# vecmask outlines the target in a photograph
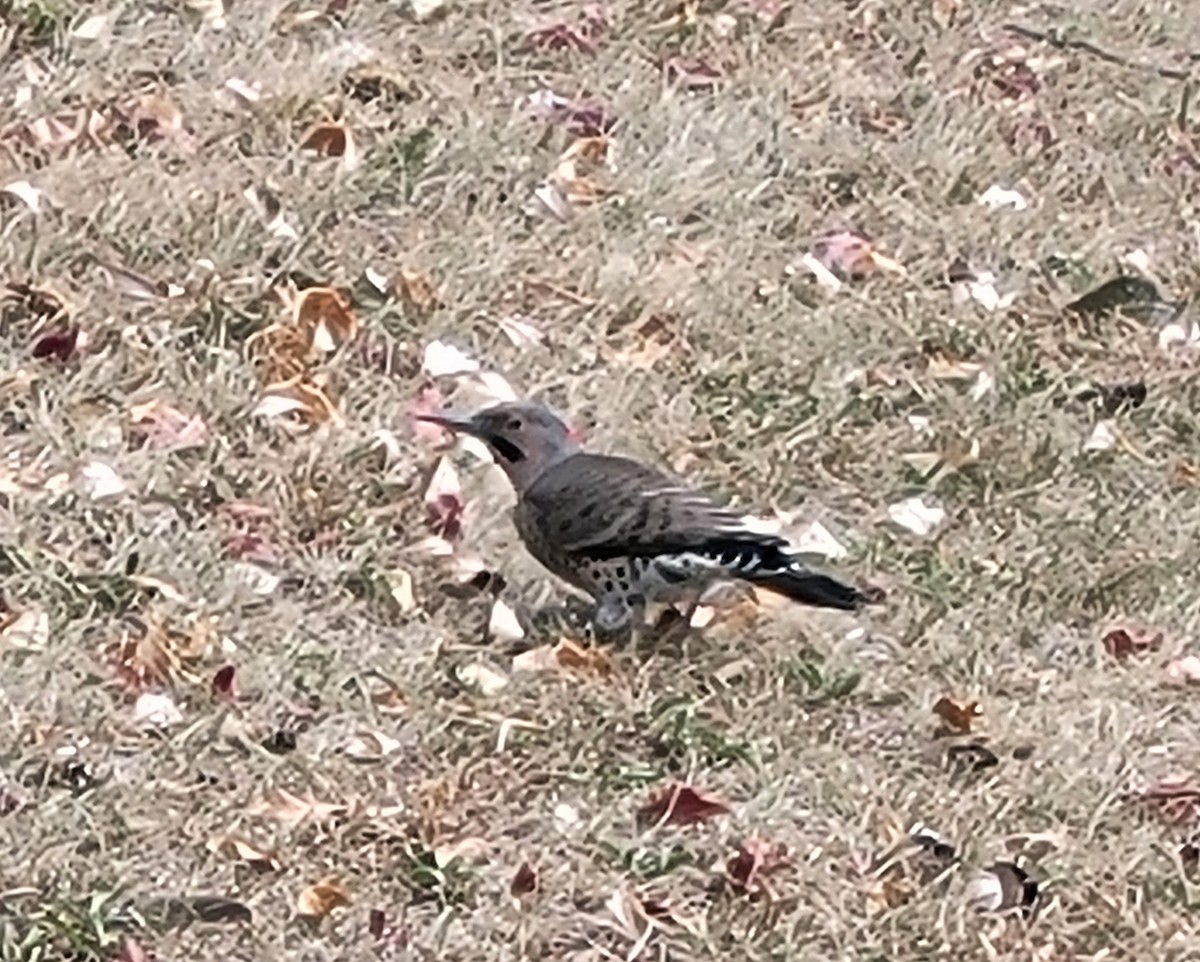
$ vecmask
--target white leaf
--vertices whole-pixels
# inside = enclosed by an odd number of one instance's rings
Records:
[[[997,185],[992,185],[978,197],[978,203],[990,209],[995,210],[1008,206],[1017,211],[1022,211],[1028,208],[1028,202],[1020,192]]]
[[[127,486],[111,466],[99,461],[93,461],[83,466],[79,472],[78,483],[85,494],[92,498],[97,500],[122,494],[127,490]]]
[[[541,211],[547,212],[560,221],[565,222],[571,220],[572,212],[569,200],[563,190],[554,183],[546,182],[533,190],[533,201],[531,213],[535,214]]]
[[[349,757],[358,761],[378,761],[400,749],[400,742],[386,733],[379,731],[362,731],[349,738],[344,750]]]
[[[134,706],[134,717],[137,722],[144,725],[155,727],[167,727],[182,723],[184,719],[182,714],[172,699],[167,694],[146,692],[139,696]]]
[[[390,292],[391,285],[387,277],[369,265],[364,270],[363,278],[379,295],[385,296]]]
[[[96,40],[106,32],[109,22],[112,17],[112,13],[92,14],[71,31],[71,36],[80,40]]]
[[[272,594],[278,587],[281,580],[279,576],[256,564],[249,562],[235,562],[230,569],[230,576],[235,584],[259,596],[266,596]]]
[[[792,541],[792,547],[797,553],[819,555],[835,561],[846,558],[848,554],[847,550],[832,534],[825,526],[818,521],[814,521],[799,533]]]
[[[887,509],[890,520],[895,524],[921,537],[929,536],[945,519],[945,509],[935,502],[918,497],[913,497],[891,505]]]
[[[266,394],[260,399],[251,412],[251,417],[278,418],[293,413],[306,411],[309,407],[296,397],[275,393],[277,394]]]
[[[423,357],[422,370],[433,377],[449,377],[477,373],[480,369],[480,364],[458,348],[444,342],[436,340],[426,346]]]
[[[476,689],[485,696],[491,696],[497,694],[507,686],[509,679],[499,672],[479,662],[460,667],[457,672],[458,679],[462,684]]]
[[[49,617],[45,611],[31,610],[21,613],[0,632],[0,642],[14,649],[25,651],[42,651],[49,641]]]
[[[1111,450],[1117,442],[1117,434],[1114,421],[1108,420],[1103,420],[1096,423],[1093,429],[1082,445],[1082,450],[1086,452],[1097,452]]]
[[[978,401],[988,394],[995,387],[995,378],[988,370],[984,369],[979,372],[968,394],[973,400]]]
[[[42,191],[35,187],[29,182],[25,180],[11,182],[3,187],[2,191],[21,201],[32,213],[36,214],[40,212]]]
[[[531,348],[541,343],[545,338],[544,333],[538,328],[518,315],[504,315],[497,321],[501,330],[517,348]]]
[[[481,390],[485,402],[506,403],[515,401],[519,399],[515,390],[503,376],[493,371],[481,371],[474,375],[473,380]]]
[[[500,599],[496,599],[493,605],[489,619],[488,632],[489,636],[500,641],[512,642],[525,638],[525,632],[520,624],[515,612],[510,606]]]
[[[439,461],[431,477],[424,495],[424,504],[433,505],[440,503],[443,499],[449,498],[461,503],[462,499],[462,488],[458,473],[451,460],[447,457],[443,457]]]
[[[424,23],[436,17],[444,11],[445,5],[445,0],[409,0],[408,7],[412,19],[419,23]]]
[[[1200,323],[1192,322],[1177,321],[1164,325],[1160,330],[1158,336],[1159,347],[1164,350],[1179,346],[1193,348],[1200,347]]]
[[[224,89],[230,92],[241,103],[245,106],[250,106],[258,103],[261,98],[261,86],[259,82],[248,83],[236,77],[232,77],[224,82]]]

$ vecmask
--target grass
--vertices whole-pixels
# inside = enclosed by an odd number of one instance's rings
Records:
[[[608,4],[608,27],[589,26],[581,5],[451,3],[420,21],[409,4],[231,4],[220,26],[213,5],[86,5],[60,0],[0,7],[0,88],[11,124],[0,133],[0,187],[24,180],[42,193],[36,214],[15,193],[0,194],[2,495],[4,735],[0,740],[0,959],[129,959],[128,936],[157,958],[742,959],[1191,959],[1197,894],[1186,851],[1195,816],[1130,803],[1128,793],[1197,767],[1195,694],[1166,682],[1164,663],[1191,651],[1199,623],[1195,357],[1157,336],[1197,284],[1191,217],[1198,186],[1182,40],[1196,24],[1184,4],[1115,2],[1080,6],[865,2],[755,12],[752,4]],[[771,608],[721,623],[677,649],[614,653],[615,674],[513,671],[511,653],[484,636],[490,593],[445,592],[443,566],[412,548],[429,533],[422,493],[439,454],[412,434],[405,415],[423,385],[422,351],[444,339],[563,411],[598,448],[642,455],[754,507],[821,521],[848,550],[837,571],[887,591],[887,604],[860,617]],[[287,321],[278,290],[329,284],[352,303],[359,330],[307,373],[336,403],[344,421],[299,431],[258,415],[269,326]],[[611,193],[560,223],[529,200],[576,135],[513,104],[542,89],[608,108],[616,167],[583,173]],[[566,596],[517,545],[498,478],[459,459],[467,500],[460,545],[503,575],[502,599],[534,608]],[[898,264],[826,293],[798,262],[821,234],[858,230]],[[1016,857],[1040,886],[1036,912],[979,914],[967,899],[978,870]],[[637,814],[653,793],[681,781],[726,801],[731,811],[696,825],[646,827]],[[203,419],[208,435],[183,451],[157,448],[130,408],[153,399]],[[721,879],[748,838],[783,847],[787,857],[746,892]],[[954,298],[945,277],[958,257],[1015,299],[993,312]],[[895,527],[887,508],[912,496],[939,500],[946,519],[928,538]],[[1116,661],[1100,642],[1112,625],[1163,632],[1163,649]],[[351,902],[307,924],[296,912],[302,890],[334,877]],[[951,841],[952,857],[920,851],[871,869],[916,822]],[[316,124],[349,128],[361,162],[302,149]],[[980,703],[973,731],[934,738],[941,697]],[[561,22],[594,51],[531,48],[528,31]],[[136,721],[143,693],[169,693],[180,717],[161,729]],[[1029,210],[988,210],[976,200],[993,183],[1021,191]],[[33,123],[98,110],[93,140]],[[1010,21],[1045,35],[1019,38],[1029,60],[996,58]],[[90,462],[108,464],[125,489],[97,500]],[[515,316],[546,335],[519,347],[499,324]],[[1118,274],[1136,275],[1139,249],[1152,275],[1087,297]],[[439,380],[451,401],[479,403],[479,387]],[[1110,449],[1083,450],[1098,421],[1117,429]],[[509,891],[523,863],[537,879],[533,893]],[[969,361],[995,381],[985,392],[957,367]],[[694,90],[663,85],[679,69],[698,79]],[[1048,853],[1019,840],[1052,833]],[[233,690],[212,683],[231,664]]]

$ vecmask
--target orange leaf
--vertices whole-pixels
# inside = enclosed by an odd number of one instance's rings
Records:
[[[730,808],[724,801],[687,785],[676,783],[660,790],[651,797],[639,812],[639,820],[648,824],[668,824],[685,825],[698,823],[729,812]]]
[[[606,650],[594,648],[586,648],[567,638],[562,638],[554,648],[555,658],[559,666],[565,669],[604,678],[611,677],[614,672],[614,666],[611,656]]]
[[[933,707],[934,713],[943,720],[952,731],[960,733],[970,733],[975,721],[981,718],[983,713],[982,708],[978,702],[974,701],[961,700],[943,696]]]
[[[330,287],[310,287],[299,292],[292,303],[292,319],[295,326],[306,333],[312,348],[327,353],[354,337],[359,326],[349,304],[340,292]]]
[[[440,306],[435,284],[428,275],[418,271],[401,267],[394,285],[404,302],[418,311],[423,312],[429,312]]]
[[[344,886],[336,877],[331,876],[303,889],[296,899],[296,910],[299,915],[315,918],[323,918],[336,908],[350,905],[350,898]]]

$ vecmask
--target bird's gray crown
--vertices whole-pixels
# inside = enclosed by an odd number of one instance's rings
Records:
[[[485,443],[518,492],[522,491],[548,468],[566,458],[578,449],[566,424],[544,406],[531,402],[508,402],[483,409],[470,415],[447,411],[436,415],[421,415],[422,419],[437,423],[454,431],[477,437]]]

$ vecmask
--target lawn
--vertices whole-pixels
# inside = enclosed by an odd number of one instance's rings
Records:
[[[16,0],[0,7],[0,419],[0,668],[0,960],[500,959],[1127,960],[1200,959],[1197,876],[1200,499],[1196,203],[1200,169],[1190,77],[1200,14],[1164,1],[1017,5],[979,0],[557,4],[453,0],[136,3]],[[507,513],[513,497],[498,469],[411,418],[442,403],[471,408],[516,394],[545,400],[596,448],[646,458],[779,524],[838,574],[885,596],[864,613],[813,612],[761,597],[723,607],[682,643],[595,649],[558,610],[571,596],[521,549]]]

